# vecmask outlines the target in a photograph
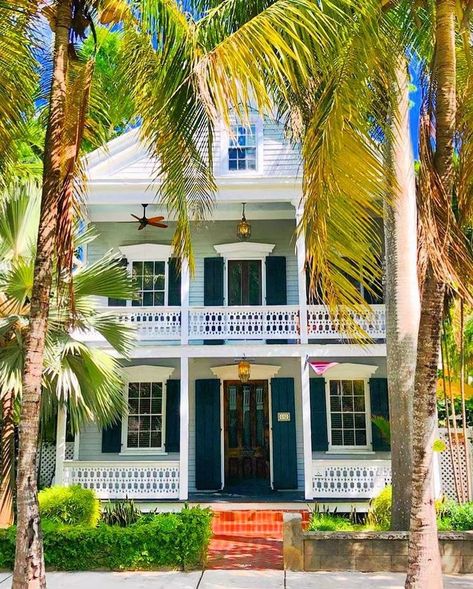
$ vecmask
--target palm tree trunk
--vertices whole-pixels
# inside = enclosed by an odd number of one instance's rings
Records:
[[[389,198],[385,203],[386,304],[387,350],[387,372],[389,388],[389,405],[391,429],[391,454],[393,495],[391,525],[394,530],[408,530],[411,499],[412,429],[412,408],[420,309],[419,290],[417,272],[417,242],[416,191],[413,155],[409,127],[409,82],[406,59],[402,58],[397,69],[396,89],[398,96],[397,112],[393,115],[392,132],[388,157],[390,172]]]
[[[2,398],[2,423],[0,443],[0,528],[12,526],[14,520],[13,507],[14,477],[14,462],[15,458],[14,429],[13,411],[14,395],[11,390]]]
[[[422,295],[422,303],[418,343],[418,355],[415,382],[413,445],[413,475],[411,521],[406,588],[428,589],[439,589],[443,587],[433,491],[433,447],[436,429],[436,386],[445,290],[445,284],[437,277],[431,261],[427,265]],[[456,115],[456,111],[455,0],[436,0],[436,61],[434,74],[436,85],[436,139],[434,167],[446,195],[452,195],[453,175],[453,155]]]
[[[57,218],[58,200],[61,189],[62,172],[64,150],[62,145],[65,122],[66,87],[72,0],[57,0],[56,11],[54,57],[49,116],[45,142],[42,198],[30,316],[30,324],[26,345],[23,379],[22,404],[19,434],[19,450],[17,484],[17,533],[15,563],[12,589],[46,588],[43,547],[37,496],[36,470],[43,360],[50,298]]]

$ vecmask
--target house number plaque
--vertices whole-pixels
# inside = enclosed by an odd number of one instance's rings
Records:
[[[278,420],[278,422],[287,422],[291,421],[291,416],[290,412],[278,412],[277,416]]]

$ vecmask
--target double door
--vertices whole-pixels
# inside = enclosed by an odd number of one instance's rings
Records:
[[[224,415],[225,475],[226,484],[233,484],[256,479],[269,481],[270,474],[268,389],[266,381],[255,381],[247,383],[233,381],[225,383],[224,408]]]

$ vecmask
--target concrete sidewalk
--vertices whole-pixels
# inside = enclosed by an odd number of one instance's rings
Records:
[[[367,574],[350,572],[296,573],[270,570],[266,571],[243,571],[209,570],[211,571],[186,573],[176,572],[134,572],[116,573],[102,572],[68,573],[57,572],[48,574],[48,589],[221,589],[389,589],[403,589],[405,575],[387,573]],[[462,576],[445,576],[445,589],[473,589],[473,574]],[[11,576],[5,573],[0,573],[0,589],[10,587]]]

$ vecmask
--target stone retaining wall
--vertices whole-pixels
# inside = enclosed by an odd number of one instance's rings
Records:
[[[303,532],[301,515],[288,513],[284,515],[283,537],[284,541],[284,565],[287,570],[326,571],[343,571],[352,570],[362,572],[405,572],[407,567],[408,532]],[[473,573],[473,531],[469,532],[457,532],[439,533],[439,538],[443,572],[447,574],[464,573]]]

